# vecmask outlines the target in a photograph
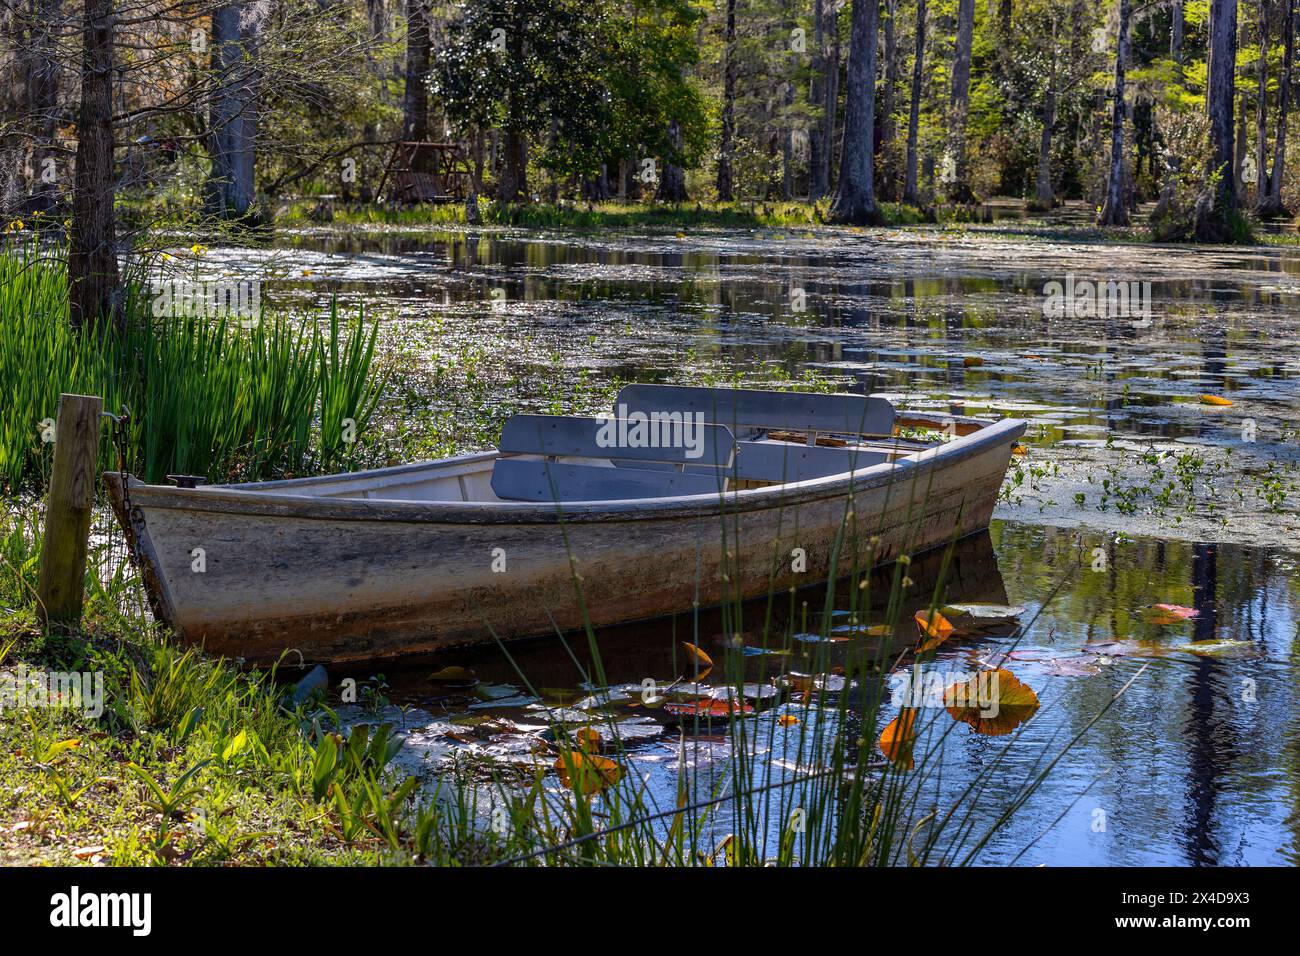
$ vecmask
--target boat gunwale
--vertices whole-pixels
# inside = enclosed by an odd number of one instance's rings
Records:
[[[841,497],[847,491],[855,494],[901,482],[933,469],[950,467],[999,445],[1015,442],[1029,425],[1022,419],[1002,419],[954,440],[895,461],[882,462],[859,470],[771,486],[689,496],[547,503],[507,501],[429,501],[398,499],[332,497],[251,490],[271,486],[284,488],[384,474],[389,475],[493,459],[498,453],[494,449],[432,462],[415,463],[362,472],[235,486],[205,486],[189,489],[147,484],[129,475],[127,489],[135,507],[268,516],[306,520],[387,521],[473,525],[490,524],[549,524],[568,521],[636,521],[765,510]]]

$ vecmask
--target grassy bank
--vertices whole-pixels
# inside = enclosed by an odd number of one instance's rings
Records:
[[[122,329],[74,331],[68,321],[66,264],[57,249],[38,254],[30,246],[0,250],[0,385],[8,399],[0,409],[0,485],[13,493],[39,484],[48,471],[60,392],[102,395],[106,411],[117,413],[124,404],[131,410],[128,464],[137,475],[158,482],[168,473],[200,474],[214,481],[263,478],[340,467],[351,460],[374,411],[381,385],[372,369],[377,325],[343,320],[333,308],[325,324],[263,313],[256,319],[152,316],[148,292],[132,282],[126,288]],[[117,467],[106,428],[100,464]]]
[[[681,204],[620,202],[543,204],[539,203],[504,204],[481,198],[480,211],[484,225],[535,228],[611,229],[624,228],[688,229],[695,228],[736,229],[759,228],[794,228],[827,224],[830,201],[789,201]],[[333,208],[332,221],[338,225],[379,225],[420,226],[432,224],[466,225],[466,213],[463,203],[402,207],[378,205],[351,205],[340,203]],[[881,207],[886,225],[896,226],[926,222],[927,215],[914,207],[885,202]],[[283,208],[280,223],[290,225],[308,222],[316,204],[308,199]]]

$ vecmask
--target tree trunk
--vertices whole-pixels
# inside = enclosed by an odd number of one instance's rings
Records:
[[[877,0],[852,0],[850,48],[847,75],[846,104],[839,177],[829,216],[833,221],[861,225],[878,223],[881,218],[874,191],[874,162],[872,137],[874,128],[878,6]]]
[[[837,128],[841,50],[837,11],[834,2],[826,2],[825,9],[826,26],[825,31],[829,36],[830,48],[826,68],[824,128],[823,137],[825,145],[824,154],[825,172],[828,192],[833,179],[834,163],[838,141],[836,136]]]
[[[59,122],[59,80],[61,69],[59,61],[58,38],[55,32],[61,16],[62,0],[38,0],[33,6],[35,22],[31,23],[27,48],[16,51],[16,57],[26,76],[26,109],[32,134],[31,161],[33,177],[25,211],[29,212],[49,210],[54,204],[57,196],[56,183],[46,178],[47,167],[58,172],[57,161],[58,153],[54,145]]]
[[[528,148],[526,135],[521,131],[509,127],[505,132],[504,155],[498,183],[498,200],[504,203],[518,202],[521,196],[526,196],[528,191],[527,174],[527,158]]]
[[[254,200],[255,139],[257,130],[256,107],[256,84],[252,69],[258,25],[246,19],[248,3],[231,3],[217,9],[212,15],[211,55],[215,86],[210,107],[208,145],[211,158],[211,167],[206,185],[206,204],[209,213],[223,217],[241,218],[248,215]]]
[[[732,156],[735,124],[734,109],[736,76],[735,57],[736,22],[735,9],[736,0],[726,0],[726,14],[723,57],[723,98],[720,146],[716,181],[717,199],[721,202],[731,202],[733,198]]]
[[[660,201],[677,203],[687,201],[686,180],[686,170],[681,166],[665,161],[663,171],[658,188],[657,197]],[[676,119],[669,122],[668,138],[674,150],[679,151],[683,148],[683,137],[680,125]]]
[[[1233,237],[1233,222],[1237,209],[1236,176],[1234,172],[1234,119],[1237,0],[1211,0],[1209,15],[1209,59],[1207,73],[1207,112],[1209,120],[1209,144],[1211,154],[1207,170],[1212,186],[1197,204],[1195,235],[1201,241],[1222,242]]]
[[[82,328],[108,316],[117,324],[121,321],[118,299],[118,274],[114,211],[115,181],[113,161],[112,84],[114,53],[114,21],[113,0],[85,0],[81,94],[77,126],[78,139],[68,266],[70,321],[75,328]]]
[[[793,126],[787,125],[781,132],[782,162],[782,198],[787,201],[793,200],[794,196],[795,170],[794,165],[794,153],[795,147]],[[782,101],[787,117],[795,99],[795,91],[794,84],[788,82],[784,84]]]
[[[1044,100],[1035,190],[1035,204],[1042,209],[1052,209],[1055,200],[1052,180],[1051,159],[1052,136],[1056,115],[1056,95],[1058,52],[1057,48],[1059,19],[1053,12],[1049,69]]]
[[[897,190],[888,156],[895,137],[894,111],[895,107],[895,91],[898,81],[897,43],[896,26],[898,0],[885,0],[884,53],[883,79],[878,117],[879,138],[876,146],[877,162],[880,173],[882,195],[888,198],[896,198]]]
[[[1266,162],[1267,140],[1267,88],[1268,72],[1267,67],[1269,43],[1269,21],[1267,0],[1257,0],[1258,26],[1260,53],[1257,63],[1257,82],[1258,86],[1255,107],[1256,138],[1255,151],[1255,182],[1254,187],[1256,206],[1260,208],[1263,204],[1267,186]]]
[[[1282,181],[1285,168],[1286,141],[1290,94],[1293,75],[1295,16],[1295,0],[1285,0],[1286,4],[1283,26],[1284,48],[1282,70],[1279,85],[1279,97],[1275,133],[1275,146],[1271,171],[1267,178],[1268,186],[1264,201],[1258,211],[1261,216],[1288,216],[1289,212],[1282,201]]]
[[[584,197],[590,202],[608,200],[612,194],[609,177],[609,163],[602,163],[597,174],[584,183]]]
[[[974,0],[958,0],[958,14],[955,49],[950,94],[950,115],[949,156],[953,178],[947,190],[949,200],[961,203],[973,202],[974,196],[969,184],[969,171],[967,167],[966,129],[969,107],[969,96],[975,4]]]
[[[830,143],[824,137],[822,123],[816,112],[825,106],[825,35],[823,29],[823,0],[814,0],[813,20],[814,32],[814,43],[810,71],[809,102],[814,115],[808,131],[809,141],[809,202],[815,202],[829,193],[829,182],[824,154],[830,147]]]
[[[997,50],[991,70],[994,84],[1003,102],[999,111],[1003,122],[1009,126],[1015,122],[1017,117],[1029,111],[1023,97],[1024,91],[1017,75],[1016,43],[1012,33],[1014,16],[1012,0],[997,0],[997,20],[994,35]],[[1011,165],[1003,161],[999,168],[998,193],[1011,194],[1021,188]],[[1054,3],[1049,8],[1053,17],[1057,11]],[[989,1],[989,12],[993,12],[993,0]]]
[[[921,201],[918,180],[918,152],[919,118],[923,81],[924,55],[926,40],[926,0],[917,0],[915,49],[911,84],[907,144],[905,185],[902,202],[919,206]]]
[[[1129,25],[1131,9],[1131,0],[1120,0],[1118,31],[1115,61],[1110,160],[1105,201],[1098,219],[1100,225],[1125,226],[1130,223],[1123,194],[1124,176],[1124,138],[1126,65],[1129,43]]]
[[[427,141],[429,134],[429,95],[427,82],[430,65],[431,39],[428,16],[424,0],[407,0],[406,8],[407,30],[405,86],[403,130],[403,140],[419,142]]]

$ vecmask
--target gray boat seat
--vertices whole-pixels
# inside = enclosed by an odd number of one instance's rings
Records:
[[[804,433],[808,436],[808,445],[813,445],[817,436],[855,436],[883,438],[893,436],[895,410],[886,398],[873,396],[644,384],[632,384],[622,387],[615,400],[614,414],[622,418],[635,411],[644,414],[680,412],[702,413],[705,421],[728,426],[742,440],[753,438],[758,433],[776,430]]]
[[[674,417],[615,419],[516,414],[504,426],[491,481],[492,492],[500,499],[541,502],[597,501],[723,493],[726,489],[735,451],[733,432],[721,425],[698,424],[680,415]]]
[[[737,482],[787,483],[858,471],[892,459],[890,450],[854,446],[850,442],[893,437],[895,411],[890,401],[877,396],[839,395],[745,389],[636,384],[622,387],[615,401],[615,415],[682,413],[703,416],[703,421],[727,425],[739,439],[731,478]],[[805,442],[769,439],[771,433],[791,433]],[[826,447],[819,439],[844,439],[841,447]]]

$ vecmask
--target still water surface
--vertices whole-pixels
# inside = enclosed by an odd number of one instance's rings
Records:
[[[1158,438],[1208,447],[1240,447],[1247,416],[1259,431],[1250,453],[1294,468],[1300,391],[1300,254],[1283,249],[1174,249],[1088,242],[1049,226],[869,233],[805,229],[663,234],[308,232],[273,250],[213,249],[205,268],[272,275],[268,296],[301,304],[365,302],[385,316],[385,347],[440,364],[470,347],[490,357],[481,374],[498,378],[489,391],[512,408],[529,406],[525,369],[568,387],[585,377],[667,380],[704,368],[757,381],[774,368],[795,376],[806,368],[837,376],[852,390],[886,393],[909,405],[1030,418],[1032,445],[1046,449]],[[979,860],[1028,864],[1294,864],[1300,861],[1300,738],[1297,559],[1293,535],[1267,549],[1233,545],[1231,529],[1200,542],[1171,530],[1167,538],[1051,528],[1004,509],[988,536],[962,543],[945,584],[944,601],[1021,605],[1020,625],[945,643],[931,668],[971,672],[1015,647],[1003,664],[1037,692],[1043,706],[1022,727],[972,814],[987,826],[1019,786],[1056,753],[1143,667],[1133,686],[1059,763],[1042,788],[991,842]],[[386,676],[391,700],[417,708],[407,747],[436,765],[456,750],[523,762],[544,732],[545,708],[571,708],[593,693],[586,640],[541,639],[511,646],[512,662],[496,646],[456,653]],[[722,623],[705,617],[615,629],[597,635],[609,685],[671,680],[682,672],[684,639],[726,658]],[[617,701],[595,709],[625,724],[633,768],[665,807],[674,803],[680,730],[662,715]],[[1043,315],[1044,287],[1067,278],[1151,283],[1150,315],[1055,318]],[[962,724],[943,739],[939,781],[925,797],[935,808],[950,806],[1011,738],[982,736]],[[750,677],[829,670],[839,644],[741,662]],[[688,772],[708,786],[727,774],[726,747],[714,734],[688,735]],[[778,707],[747,718],[770,773],[798,773],[783,760]],[[483,683],[479,698],[432,688],[423,677],[448,665],[471,667]],[[1154,624],[1138,609],[1158,603],[1186,606],[1197,614],[1175,624]],[[1234,643],[1214,655],[1178,651],[1179,645],[1209,640]],[[1232,409],[1208,410],[1195,401],[1203,392],[1231,397]],[[930,594],[918,577],[913,607],[927,606]],[[1107,556],[1101,572],[1090,569],[1096,547]],[[430,391],[427,405],[459,400]],[[899,711],[886,702],[881,724]]]

